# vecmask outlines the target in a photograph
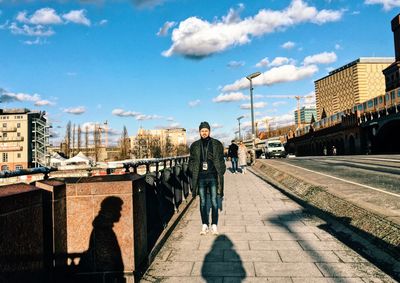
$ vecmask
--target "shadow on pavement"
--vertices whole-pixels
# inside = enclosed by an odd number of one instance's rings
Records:
[[[216,282],[222,282],[221,277],[230,277],[224,279],[224,282],[238,283],[243,282],[246,277],[246,272],[243,266],[243,264],[239,255],[236,251],[232,242],[226,235],[220,235],[214,240],[212,248],[207,254],[204,259],[203,264],[201,270],[201,274],[203,278],[207,283]],[[215,261],[215,255],[220,252],[224,253],[223,254],[223,262],[219,262]]]

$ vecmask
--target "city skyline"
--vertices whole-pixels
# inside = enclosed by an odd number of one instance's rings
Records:
[[[394,57],[393,40],[390,23],[400,5],[397,1],[374,0],[356,1],[327,0],[315,1],[296,0],[290,1],[240,1],[198,2],[192,1],[153,1],[94,1],[85,4],[78,1],[53,3],[36,1],[20,4],[10,1],[0,1],[0,39],[2,51],[0,55],[0,76],[1,108],[26,108],[46,111],[55,131],[55,140],[60,140],[65,134],[65,126],[69,120],[75,124],[108,122],[112,138],[116,141],[125,124],[130,136],[135,135],[140,126],[147,129],[161,127],[181,127],[187,129],[188,141],[198,138],[198,124],[205,119],[212,125],[212,135],[226,142],[233,138],[237,129],[237,117],[245,115],[241,125],[242,130],[250,127],[249,90],[245,76],[259,70],[263,75],[253,80],[254,86],[256,120],[274,117],[275,124],[283,126],[294,122],[295,99],[267,98],[268,95],[309,95],[314,93],[314,81],[326,75],[330,71],[361,57]],[[311,105],[316,102],[310,98],[305,104]]]

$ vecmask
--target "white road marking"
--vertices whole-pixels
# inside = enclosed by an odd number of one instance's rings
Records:
[[[389,161],[393,162],[400,163],[400,160],[398,159],[392,159],[376,158],[361,158],[364,159],[370,160],[385,161]]]
[[[304,170],[314,173],[324,176],[339,180],[344,182],[356,185],[369,189],[377,191],[394,196],[399,197],[400,199],[400,194],[399,194],[388,192],[384,190],[376,188],[366,185],[354,182],[340,178],[326,174],[315,171],[301,167],[297,166],[292,164],[286,163],[287,165],[291,166]]]

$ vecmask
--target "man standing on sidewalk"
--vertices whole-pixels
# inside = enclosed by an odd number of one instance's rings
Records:
[[[189,167],[192,177],[192,190],[193,196],[200,195],[200,211],[202,223],[202,228],[200,234],[205,235],[209,230],[209,210],[207,206],[206,198],[208,194],[211,198],[212,216],[211,227],[211,231],[214,235],[218,235],[217,225],[218,223],[218,211],[217,196],[223,198],[224,174],[226,169],[223,146],[221,142],[215,139],[210,137],[210,126],[208,122],[201,122],[199,129],[200,136],[201,138],[193,143],[190,148]]]
[[[231,158],[232,168],[232,173],[235,174],[238,170],[238,145],[236,145],[232,139],[231,144],[228,149],[228,157]]]

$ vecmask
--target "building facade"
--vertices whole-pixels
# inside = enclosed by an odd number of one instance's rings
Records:
[[[313,115],[315,120],[316,120],[317,114],[316,108],[314,107],[307,107],[303,106],[303,107],[299,109],[299,111],[294,111],[295,120],[295,124],[298,125],[299,118],[298,117],[299,112],[300,112],[300,124],[309,124],[311,121]]]
[[[49,156],[46,149],[49,145],[49,128],[45,116],[45,112],[37,111],[31,111],[28,109],[0,109],[0,168],[2,171],[23,169],[48,165],[49,161]]]
[[[133,154],[133,158],[146,158],[163,157],[180,155],[181,151],[180,148],[187,148],[186,129],[182,128],[158,129],[147,130],[140,128],[136,136],[130,137],[131,145],[131,151]]]
[[[348,64],[330,72],[329,75],[315,81],[315,86],[317,113],[316,121],[321,119],[321,115],[324,109],[327,116],[352,108],[355,105],[377,96],[385,93],[385,78],[382,71],[394,62],[394,58],[382,57],[362,57]]]

